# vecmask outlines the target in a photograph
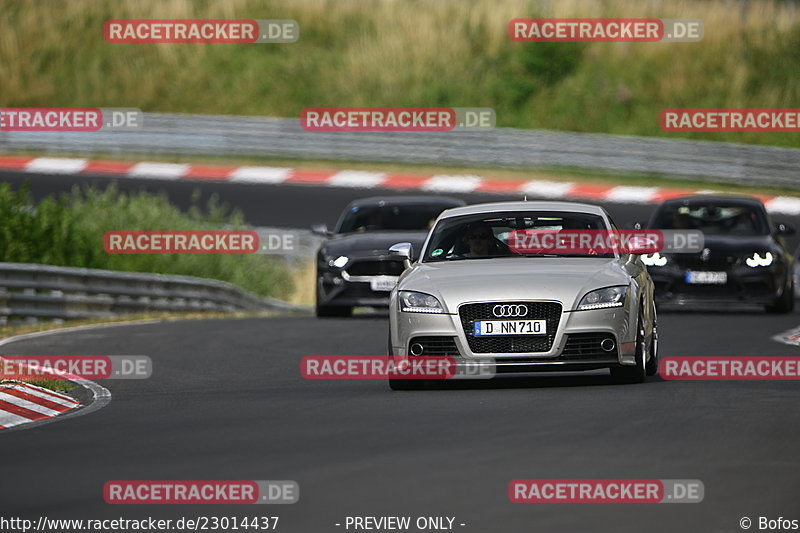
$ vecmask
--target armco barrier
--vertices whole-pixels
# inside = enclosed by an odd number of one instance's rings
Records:
[[[297,311],[305,309],[276,299],[259,297],[225,282],[195,277],[127,272],[19,263],[0,263],[0,324],[13,319],[47,319],[102,318],[134,312],[171,311],[214,311],[223,312],[276,310]]]
[[[572,167],[613,172],[648,173],[754,186],[776,186],[799,189],[800,149],[672,139],[501,128],[485,131],[421,132],[313,132],[302,130],[298,119],[258,117],[144,113],[144,125],[136,130],[89,132],[0,132],[0,151],[43,150],[50,153],[169,154],[205,154],[406,163],[469,166],[496,168]]]

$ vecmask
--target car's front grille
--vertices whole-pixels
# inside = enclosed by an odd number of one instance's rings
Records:
[[[702,271],[724,271],[732,267],[736,262],[736,258],[723,253],[711,251],[704,260],[701,254],[674,254],[673,257],[679,267],[687,270]]]
[[[460,320],[470,348],[473,353],[527,353],[546,352],[551,349],[560,320],[562,309],[562,304],[555,302],[536,302],[515,301],[511,302],[488,302],[473,304],[463,304],[459,309]],[[546,335],[474,336],[474,321],[479,320],[503,320],[504,318],[496,317],[491,309],[498,305],[524,305],[527,309],[527,313],[523,316],[512,317],[516,319],[546,319]]]
[[[563,360],[597,360],[616,359],[618,355],[615,337],[609,333],[580,333],[567,335],[567,341],[560,357]],[[609,338],[615,345],[614,349],[610,351],[603,350],[601,346],[601,342]]]
[[[356,261],[347,268],[347,273],[351,276],[369,276],[386,275],[397,276],[401,275],[405,268],[403,261],[393,260],[366,260]]]
[[[409,342],[409,354],[412,347],[416,344],[422,345],[422,351],[421,356],[451,356],[456,357],[460,355],[456,345],[454,337],[436,336],[428,337],[414,337]]]

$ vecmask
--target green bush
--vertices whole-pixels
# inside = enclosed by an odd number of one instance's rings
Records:
[[[112,186],[104,190],[75,188],[68,194],[46,198],[35,204],[25,186],[15,191],[6,183],[0,183],[0,261],[33,263],[125,271],[188,275],[227,281],[256,294],[286,298],[293,288],[288,270],[272,258],[262,255],[205,255],[161,254],[143,255],[109,254],[103,248],[104,233],[113,230],[197,230],[248,229],[240,213],[231,212],[213,196],[203,208],[195,204],[185,213],[171,205],[165,194],[137,193],[125,195]]]

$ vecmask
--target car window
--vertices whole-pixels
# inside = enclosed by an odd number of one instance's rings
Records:
[[[608,230],[603,218],[597,215],[582,213],[560,212],[517,212],[519,213],[483,214],[449,218],[440,221],[435,227],[423,256],[423,262],[498,257],[567,256],[615,257],[613,254],[581,253],[559,254],[516,247],[512,238],[515,233],[553,231]]]
[[[662,206],[656,214],[651,225],[652,229],[685,230],[699,230],[708,235],[732,235],[747,236],[764,235],[768,233],[768,224],[762,211],[751,206],[730,204],[707,204]]]
[[[425,231],[429,230],[440,213],[451,206],[447,205],[428,205],[395,205],[373,206],[352,206],[345,215],[342,220],[337,233],[373,232],[378,231]]]

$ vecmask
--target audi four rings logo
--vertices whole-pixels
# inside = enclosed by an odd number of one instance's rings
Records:
[[[493,312],[494,316],[499,317],[518,317],[527,315],[528,311],[527,306],[523,305],[497,305],[493,307]]]

